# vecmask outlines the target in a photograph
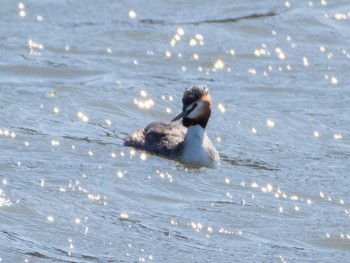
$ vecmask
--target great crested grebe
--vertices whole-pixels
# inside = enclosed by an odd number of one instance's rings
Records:
[[[214,167],[219,164],[220,160],[219,154],[206,133],[205,129],[211,114],[211,107],[212,103],[207,86],[196,86],[185,90],[182,99],[183,106],[182,110],[170,123],[156,122],[152,122],[145,128],[134,133],[124,141],[124,145],[129,146],[172,159],[174,159],[183,163],[195,166],[199,166]],[[178,122],[181,118],[182,122]]]

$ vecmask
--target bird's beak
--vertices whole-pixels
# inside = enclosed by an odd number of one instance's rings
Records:
[[[188,110],[185,110],[181,112],[174,118],[173,118],[171,122],[177,121],[178,120],[186,116],[187,116],[188,112]]]

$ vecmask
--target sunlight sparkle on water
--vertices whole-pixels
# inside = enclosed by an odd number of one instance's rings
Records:
[[[147,92],[145,90],[141,90],[140,93],[141,96],[143,97],[147,97]]]
[[[256,182],[252,182],[251,185],[252,188],[258,188],[259,186]]]
[[[121,214],[120,212],[120,219],[124,220],[128,219],[129,216],[128,215],[126,212],[122,212]]]
[[[253,68],[249,68],[248,70],[248,74],[249,72],[250,74],[254,75],[258,72],[255,71],[257,70]]]
[[[274,121],[273,121],[270,119],[269,118],[266,122],[266,125],[269,127],[275,127],[275,125]]]
[[[171,58],[172,55],[170,51],[167,51],[166,50],[165,55],[167,58]]]
[[[28,48],[32,51],[37,50],[41,50],[45,47],[42,44],[35,42],[31,39],[28,39],[28,45],[27,43]]]
[[[143,109],[145,109],[143,108],[148,109],[154,106],[154,102],[151,98],[141,101],[143,100],[139,100],[135,98],[134,100],[134,104],[138,106],[139,108]],[[148,95],[146,91],[145,90],[141,90],[140,93],[141,97],[146,98]]]
[[[12,206],[12,202],[8,199],[6,198],[6,194],[4,193],[2,189],[0,189],[0,207],[6,206],[8,207]]]
[[[25,4],[21,2],[18,4],[19,11],[19,15],[22,17],[25,17],[26,15],[25,8]]]
[[[176,41],[180,41],[181,40],[181,36],[179,34],[175,34],[174,38]]]
[[[143,161],[147,160],[147,156],[146,153],[143,152],[142,154],[141,152],[140,159]]]
[[[291,200],[295,201],[299,200],[299,197],[297,195],[293,194],[294,195],[291,195],[290,199],[291,197]]]
[[[25,4],[21,2],[18,4],[18,8],[22,10],[25,9]]]
[[[196,34],[195,37],[191,38],[189,42],[189,45],[192,46],[196,46],[198,44],[203,46],[204,44],[204,39],[203,35],[200,34]]]
[[[341,140],[342,139],[342,135],[339,133],[335,133],[333,137],[334,137],[335,140]]]
[[[337,20],[345,20],[349,19],[349,17],[350,13],[346,14],[347,13],[335,13],[333,17]]]
[[[180,26],[177,30],[177,34],[180,34],[178,35],[183,36],[185,33],[184,29],[181,27]]]
[[[117,174],[118,179],[119,178],[123,178],[124,174],[122,171],[118,171]]]
[[[232,199],[232,194],[230,192],[226,192],[226,196],[231,199]]]
[[[309,64],[308,59],[305,57],[303,57],[303,64],[306,68]]]
[[[20,10],[19,13],[19,14],[21,17],[25,17],[26,16],[26,12],[24,10]]]
[[[194,53],[192,57],[194,58],[192,59],[198,60],[199,59],[199,55],[196,53]]]
[[[196,46],[197,44],[197,40],[193,38],[191,38],[189,42],[189,45],[192,46]]]
[[[171,46],[175,46],[177,42],[181,41],[182,37],[184,36],[185,32],[183,28],[179,27],[176,32],[172,39],[171,38],[170,44]]]
[[[280,53],[278,53],[278,57],[280,60],[284,60],[286,57],[286,55],[282,52]]]
[[[52,215],[48,215],[50,216],[47,216],[47,220],[50,222],[53,222],[54,221],[54,217]]]
[[[255,49],[254,51],[254,55],[257,57],[259,57],[267,55],[268,53],[265,49],[261,48],[259,49]]]
[[[203,227],[201,223],[199,222],[197,223],[193,221],[190,222],[192,223],[188,223],[186,224],[192,227],[192,228],[198,232],[201,230],[202,230]]]
[[[204,39],[203,35],[199,34],[196,34],[195,37],[197,40],[201,41],[205,40]]]
[[[218,105],[218,109],[223,113],[227,112],[226,111],[226,109],[222,103],[219,103]]]
[[[214,68],[217,69],[222,69],[226,66],[225,65],[224,61],[220,60],[217,60],[214,64]]]
[[[55,90],[53,88],[49,93],[50,96],[55,97],[57,94]]]
[[[55,146],[59,146],[60,144],[61,143],[57,140],[52,140],[51,143],[51,145],[55,147]]]
[[[137,99],[134,99],[134,104],[138,106],[139,108],[144,109],[148,109],[152,107],[153,105],[154,107],[154,101],[151,99],[146,100],[142,101]]]
[[[229,49],[231,50],[227,50],[227,53],[233,56],[236,54],[235,50],[233,49]]]
[[[273,186],[271,184],[267,184],[266,187],[267,191],[270,192],[273,190]]]
[[[54,107],[53,109],[53,113],[58,114],[60,111],[58,107]]]
[[[281,48],[279,48],[279,47],[275,49],[275,51],[277,55],[280,60],[284,60],[286,57]]]
[[[131,149],[130,152],[130,157],[134,157],[136,153],[136,150],[135,149]]]
[[[87,123],[89,121],[89,117],[85,114],[82,112],[78,112],[77,115],[79,118],[80,119],[84,122]]]
[[[0,129],[0,136],[3,135],[7,137],[16,138],[17,134],[16,136],[16,133],[12,131],[12,132],[6,129],[4,130]]]
[[[331,84],[335,85],[338,84],[338,81],[336,77],[332,76],[330,79]]]
[[[314,131],[313,133],[314,137],[318,138],[320,135],[318,131]]]
[[[170,44],[171,46],[175,46],[176,44],[176,40],[175,39],[171,39]]]
[[[135,19],[137,15],[135,11],[134,10],[130,10],[128,14],[131,19]]]

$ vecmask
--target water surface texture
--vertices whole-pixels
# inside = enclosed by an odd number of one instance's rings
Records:
[[[311,0],[307,1],[142,1],[22,1],[2,0],[0,12],[0,258],[2,262],[308,262],[346,262],[350,257],[350,136],[350,80],[350,1]],[[181,110],[181,98],[184,88],[203,83],[209,87],[213,101],[213,113],[206,130],[221,155],[221,165],[216,169],[192,169],[179,163],[123,146],[123,139],[132,132],[156,120],[169,121]]]

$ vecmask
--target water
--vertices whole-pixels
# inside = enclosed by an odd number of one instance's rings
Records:
[[[191,262],[323,262],[345,261],[350,257],[349,202],[350,117],[348,107],[350,102],[349,79],[349,3],[345,1],[221,1],[219,5],[209,1],[72,1],[31,1],[17,2],[6,0],[1,2],[0,17],[0,90],[0,142],[1,146],[0,220],[1,224],[0,257],[3,262],[118,262],[122,261]],[[219,150],[222,162],[218,169],[188,169],[182,164],[123,147],[123,137],[155,120],[168,121],[180,111],[183,89],[196,84],[207,84],[214,102],[213,113],[208,126],[208,133]]]

